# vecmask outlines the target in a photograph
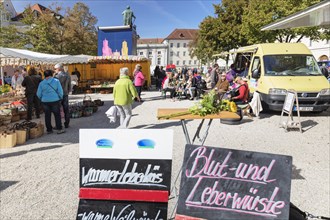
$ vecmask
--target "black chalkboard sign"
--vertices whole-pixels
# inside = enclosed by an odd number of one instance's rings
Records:
[[[129,189],[163,190],[170,191],[171,167],[171,160],[131,159],[112,159],[80,158],[80,187],[82,188],[86,187],[91,188],[106,188]]]
[[[167,220],[167,203],[155,203],[133,202],[107,201],[96,200],[88,200],[80,199],[76,220],[114,220],[138,219],[161,220]]]
[[[214,220],[235,220],[239,219],[250,220],[262,220],[267,219],[288,220],[289,214],[292,157],[288,156],[245,151],[211,147],[204,147],[192,145],[186,145],[182,172],[179,198],[176,219],[184,219],[185,216]]]

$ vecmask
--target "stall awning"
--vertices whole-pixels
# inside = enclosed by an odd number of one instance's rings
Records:
[[[285,29],[289,28],[300,27],[323,26],[329,26],[330,24],[330,0],[325,0],[306,9],[291,15],[280,20],[267,25],[262,27],[261,29],[262,31],[267,30]]]
[[[214,54],[213,57],[223,56],[226,55],[230,54],[245,53],[254,53],[258,47],[259,46],[253,45],[249,46],[248,46],[240,48],[239,49],[228,52],[223,52],[218,54]]]
[[[6,48],[0,47],[0,51],[1,65],[9,65],[13,62],[19,62],[18,60],[31,62],[42,63],[50,64],[59,63],[67,64],[74,63],[88,63],[88,59],[89,59],[93,56],[83,55],[58,55],[41,53],[22,49]]]

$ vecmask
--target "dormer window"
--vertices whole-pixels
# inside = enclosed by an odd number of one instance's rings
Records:
[[[182,38],[184,37],[183,33],[180,33],[179,37],[180,35],[180,38]]]

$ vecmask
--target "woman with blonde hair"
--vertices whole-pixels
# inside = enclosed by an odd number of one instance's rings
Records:
[[[134,85],[136,88],[138,95],[140,103],[142,101],[141,96],[142,88],[144,84],[145,79],[143,74],[141,70],[142,70],[142,66],[139,64],[137,64],[134,71]]]

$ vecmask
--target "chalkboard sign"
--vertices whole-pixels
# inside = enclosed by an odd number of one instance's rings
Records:
[[[129,189],[165,190],[170,191],[171,167],[171,160],[129,159],[98,159],[92,158],[94,159],[80,158],[80,187],[83,188],[89,187],[96,188],[106,188]]]
[[[148,131],[141,129],[81,129],[79,138],[80,146],[80,170],[79,174],[80,188],[79,195],[80,201],[76,218],[80,220],[95,219],[101,220],[112,219],[143,219],[158,220],[167,218],[167,207],[170,188],[173,139],[173,131],[164,129],[148,129]]]
[[[186,145],[182,172],[179,198],[176,219],[186,219],[190,217],[214,220],[235,220],[239,219],[250,220],[262,220],[267,219],[288,220],[289,216],[289,210],[291,179],[291,174],[292,158],[288,156],[245,151],[211,147],[204,147],[192,145]]]
[[[167,220],[167,203],[154,203],[132,202],[104,201],[94,200],[87,200],[81,199],[79,203],[78,213],[76,219],[79,220],[119,220],[138,219],[161,220]]]
[[[294,104],[295,98],[295,93],[291,91],[288,91],[287,93],[283,107],[283,110],[287,112],[287,113],[291,112]]]

